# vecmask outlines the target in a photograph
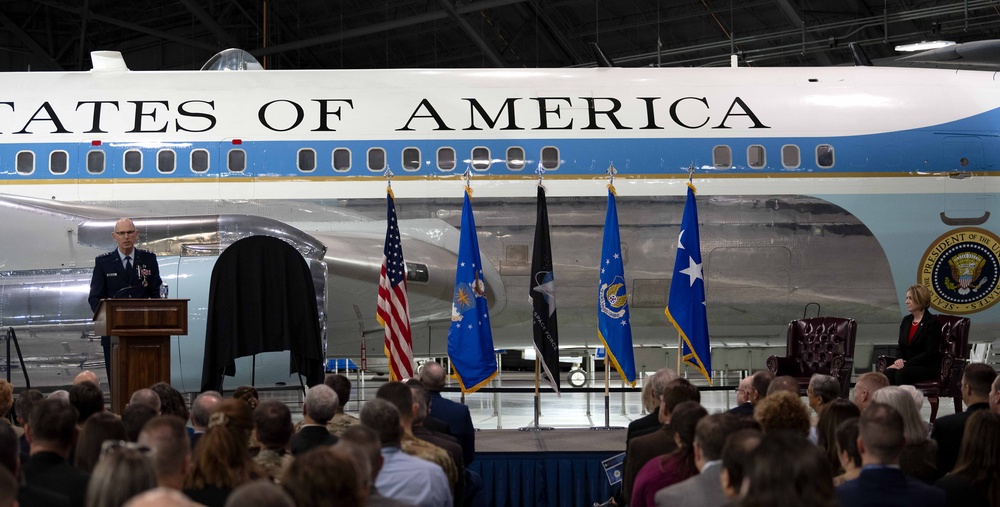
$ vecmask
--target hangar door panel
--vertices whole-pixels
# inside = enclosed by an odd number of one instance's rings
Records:
[[[791,252],[785,247],[746,246],[742,247],[720,247],[712,249],[708,254],[705,268],[706,278],[706,293],[710,322],[721,325],[772,324],[786,320],[785,312],[790,292]]]

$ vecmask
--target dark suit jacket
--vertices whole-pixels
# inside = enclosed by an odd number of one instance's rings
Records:
[[[70,505],[77,507],[84,507],[89,474],[72,466],[63,457],[51,452],[38,452],[30,457],[28,461],[24,464],[21,472],[26,482],[34,487],[63,495],[68,498]]]
[[[955,466],[964,432],[966,422],[973,412],[980,410],[989,410],[989,403],[977,403],[968,407],[966,411],[938,418],[934,423],[931,437],[938,442],[938,471],[941,475],[949,473]]]
[[[88,302],[95,313],[100,300],[106,298],[160,298],[161,281],[156,255],[150,252],[139,249],[134,249],[133,254],[134,273],[126,273],[117,249],[96,257],[90,288]]]
[[[659,429],[662,425],[659,420],[659,413],[658,408],[648,414],[629,423],[627,430],[626,444],[636,437],[648,434]]]
[[[981,488],[974,487],[972,479],[965,475],[961,475],[949,474],[938,480],[935,485],[944,490],[946,497],[948,507],[991,507],[986,492]]]
[[[297,456],[316,447],[327,445],[335,445],[339,438],[329,433],[324,424],[323,426],[305,426],[297,433],[292,436],[290,442],[290,448],[292,455]]]
[[[928,439],[920,444],[913,444],[907,443],[900,455],[900,466],[905,474],[929,484],[933,484],[942,475],[938,471],[938,443],[933,439]]]
[[[453,437],[450,432],[450,429],[447,422],[443,421],[429,415],[424,419],[423,426],[429,430],[437,434],[446,434]]]
[[[754,407],[752,403],[746,402],[730,409],[728,413],[732,414],[738,417],[753,417]]]
[[[944,491],[907,476],[899,468],[864,468],[858,479],[846,482],[835,489],[840,506],[854,507],[944,507],[946,502]]]
[[[675,432],[670,429],[669,424],[661,426],[661,429],[633,439],[627,446],[624,464],[624,475],[622,485],[622,494],[626,503],[630,500],[636,476],[645,464],[655,457],[672,452],[677,448],[673,436]]]
[[[430,400],[429,415],[444,421],[448,424],[450,434],[457,439],[463,450],[463,462],[467,467],[475,458],[475,429],[473,425],[470,412],[467,406],[442,397],[439,391],[430,391]]]
[[[19,487],[17,499],[20,506],[23,507],[42,506],[47,507],[70,507],[71,504],[68,498],[64,495],[39,488],[31,484],[24,484]]]
[[[897,357],[905,360],[907,365],[912,366],[940,367],[941,361],[940,349],[941,341],[941,326],[936,317],[926,310],[911,343],[909,341],[909,332],[914,318],[912,314],[908,315],[901,321],[897,351]]]

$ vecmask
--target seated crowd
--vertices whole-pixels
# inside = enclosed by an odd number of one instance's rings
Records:
[[[92,372],[80,373],[71,389],[44,396],[38,390],[26,389],[14,403],[12,385],[0,379],[0,445],[0,507],[20,507],[289,506],[414,506],[441,507],[485,505],[480,477],[466,467],[465,457],[475,455],[471,417],[468,408],[439,396],[445,382],[445,370],[435,362],[425,366],[419,379],[386,383],[355,417],[343,411],[351,392],[351,382],[341,374],[327,375],[324,383],[309,388],[302,406],[302,422],[296,427],[287,404],[272,400],[260,400],[254,387],[239,387],[230,398],[211,391],[199,394],[188,407],[181,393],[164,382],[135,392],[121,414],[106,412],[104,396]],[[5,417],[14,407],[16,423]]]
[[[418,379],[385,383],[354,417],[343,410],[350,397],[350,381],[342,375],[327,375],[325,382],[307,390],[298,427],[287,405],[273,400],[260,401],[253,387],[240,387],[229,399],[214,391],[199,394],[188,409],[181,394],[163,382],[135,392],[121,415],[107,413],[101,391],[85,371],[70,390],[44,397],[37,390],[26,390],[14,401],[10,384],[0,380],[0,413],[16,408],[16,423],[0,423],[0,507],[23,506],[149,507],[154,506],[488,506],[479,477],[466,467],[476,454],[469,408],[441,397],[446,371],[436,363],[427,363]],[[643,400],[650,413],[629,425],[621,488],[606,505],[655,506],[1000,506],[1000,378],[989,364],[971,363],[964,369],[960,390],[967,410],[929,422],[921,419],[922,394],[911,386],[892,386],[882,373],[864,373],[857,381],[852,401],[840,398],[840,386],[831,376],[814,375],[802,400],[796,380],[759,371],[740,383],[736,408],[711,415],[702,404],[698,388],[666,368],[655,373],[644,383]]]

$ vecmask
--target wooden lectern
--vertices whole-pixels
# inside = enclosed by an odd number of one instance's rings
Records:
[[[94,317],[95,333],[102,336],[111,336],[111,380],[111,411],[117,414],[122,413],[132,393],[161,381],[169,383],[171,379],[170,358],[170,335],[186,335],[188,330],[187,313],[188,299],[138,299],[102,299]]]

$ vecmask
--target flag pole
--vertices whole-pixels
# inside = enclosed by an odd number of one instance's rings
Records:
[[[604,429],[610,430],[610,361],[609,352],[606,348],[605,360],[604,358],[605,372],[605,388],[604,392],[605,406],[605,424]],[[608,186],[614,194],[614,176],[617,171],[612,162],[607,170],[609,177],[609,182]]]

